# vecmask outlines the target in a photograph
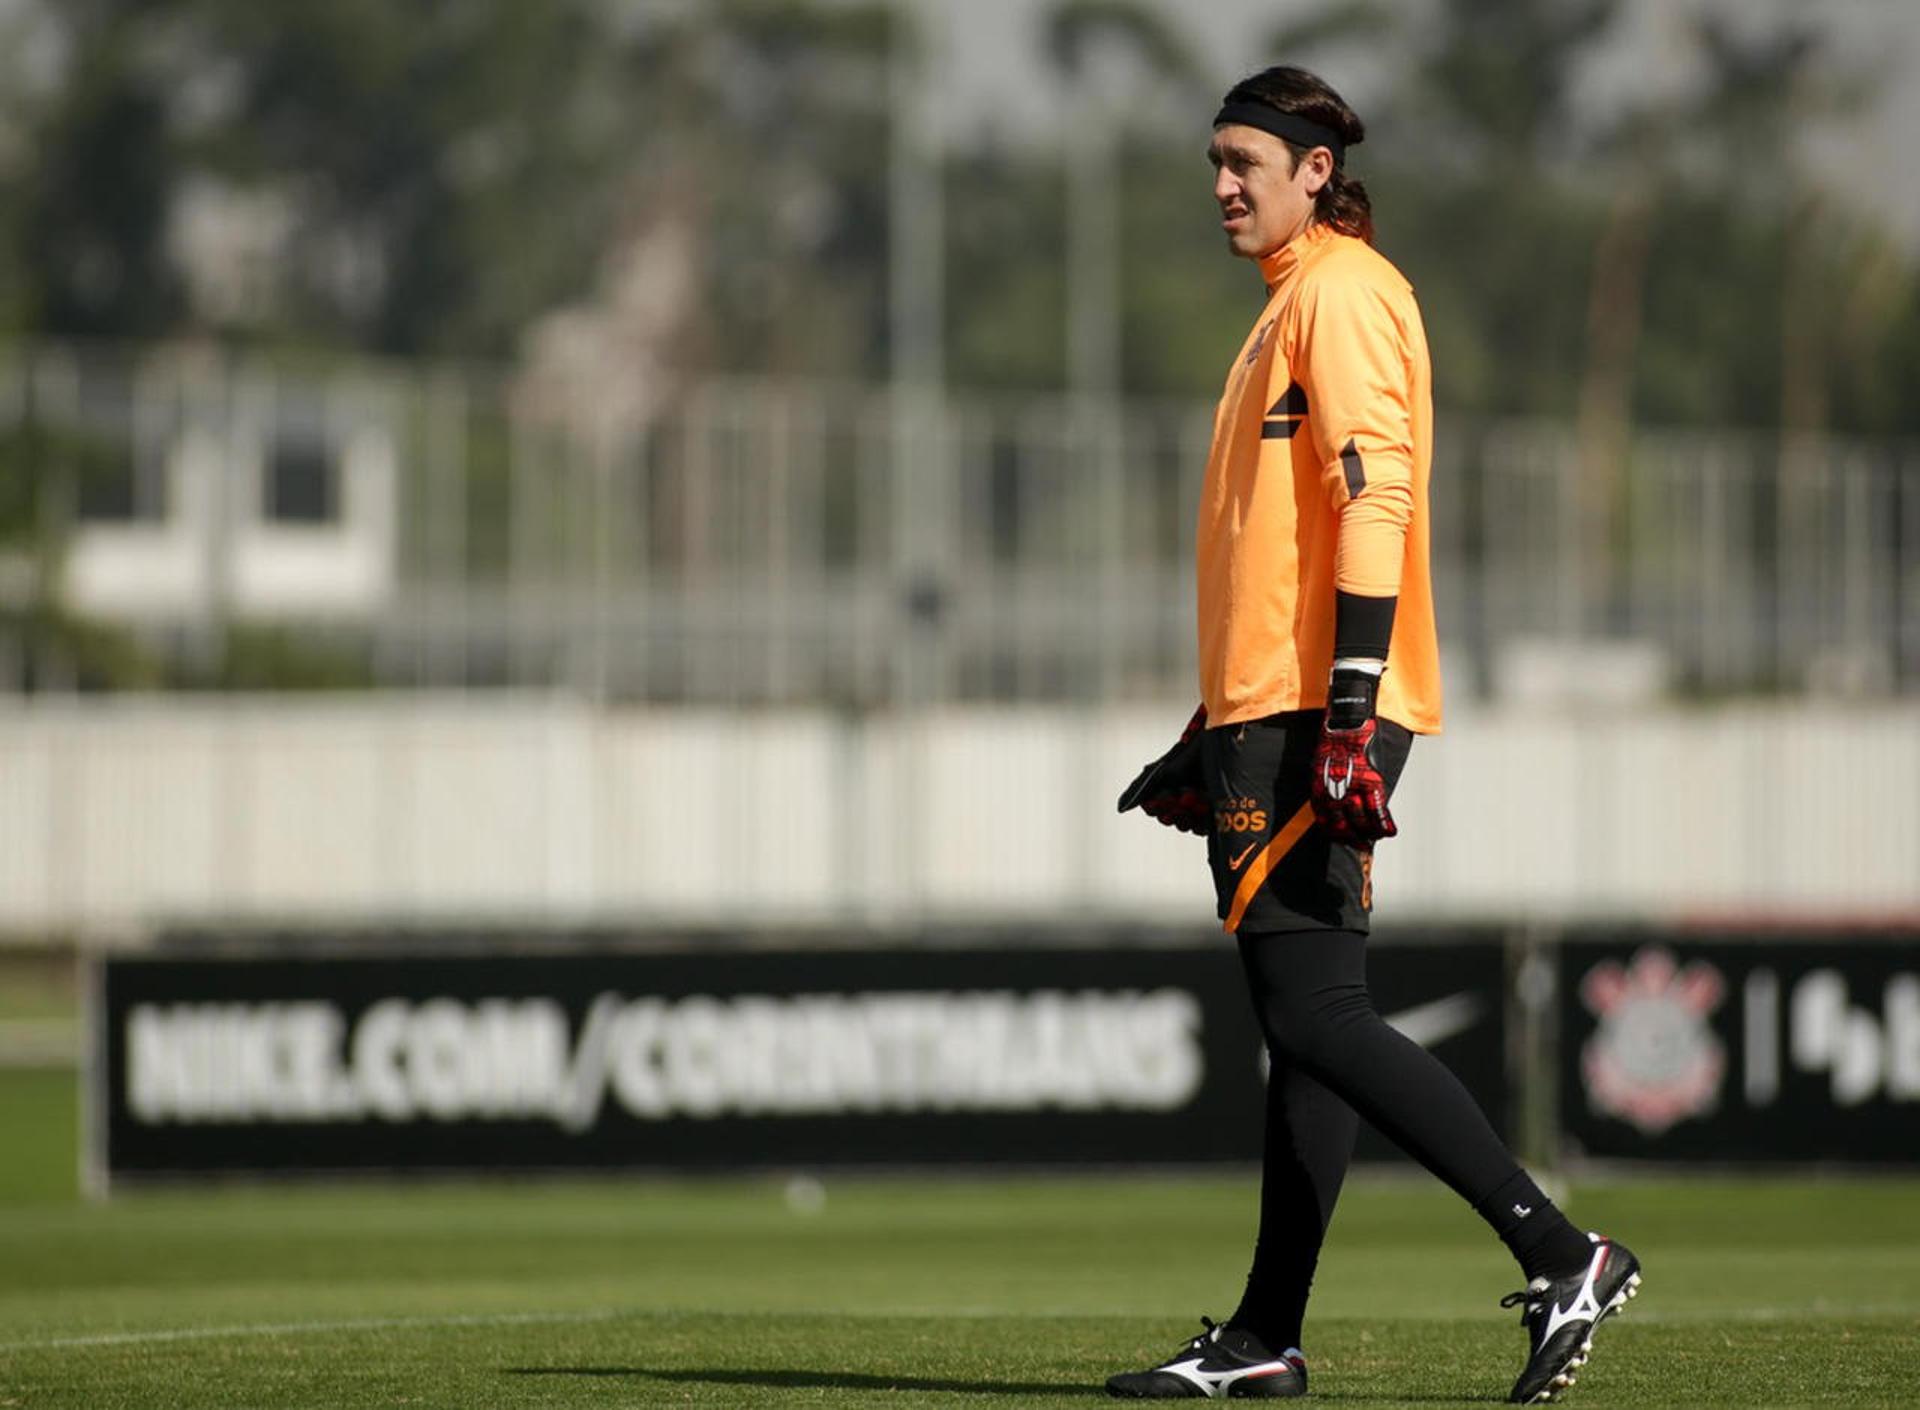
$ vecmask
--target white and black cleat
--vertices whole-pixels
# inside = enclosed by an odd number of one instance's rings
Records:
[[[1307,1393],[1307,1367],[1299,1348],[1290,1348],[1276,1356],[1247,1331],[1222,1326],[1202,1317],[1207,1330],[1166,1361],[1148,1370],[1116,1374],[1107,1380],[1108,1393],[1119,1398],[1293,1398]]]
[[[1640,1261],[1624,1246],[1596,1234],[1589,1234],[1595,1251],[1581,1272],[1559,1279],[1534,1278],[1526,1289],[1503,1298],[1502,1307],[1523,1306],[1522,1321],[1529,1335],[1529,1359],[1508,1397],[1511,1403],[1532,1404],[1552,1402],[1575,1383],[1576,1373],[1590,1358],[1595,1330],[1609,1316],[1622,1310],[1640,1289]]]

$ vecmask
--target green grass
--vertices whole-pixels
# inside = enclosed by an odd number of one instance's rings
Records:
[[[78,1115],[75,1077],[70,1070],[0,1069],[0,1219],[5,1219],[7,1206],[72,1202],[77,1184]],[[0,1260],[0,1297],[8,1286],[5,1263]]]
[[[151,1191],[93,1208],[21,1181],[30,1199],[0,1208],[0,1407],[841,1406],[912,1403],[983,1407],[1098,1401],[1105,1374],[1163,1356],[1208,1313],[1229,1311],[1243,1273],[1255,1197],[1251,1178],[831,1179],[819,1213],[795,1213],[777,1180],[421,1184]],[[1645,1293],[1605,1334],[1571,1398],[1573,1405],[1911,1405],[1920,1381],[1920,1181],[1695,1180],[1577,1188],[1569,1212],[1632,1241],[1648,1267]],[[1500,1400],[1519,1363],[1523,1334],[1496,1300],[1518,1283],[1505,1255],[1469,1212],[1429,1180],[1393,1178],[1351,1184],[1324,1259],[1307,1341],[1318,1400],[1376,1405]],[[71,1139],[71,1128],[15,1121],[21,1074],[0,1081],[9,1163],[26,1147]]]
[[[76,966],[73,957],[68,952],[47,950],[0,951],[0,1021],[54,1019],[77,1020]]]

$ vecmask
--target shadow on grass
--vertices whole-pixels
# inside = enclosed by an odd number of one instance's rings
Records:
[[[502,1373],[516,1376],[635,1377],[660,1381],[800,1389],[889,1390],[1044,1396],[1051,1395],[1087,1397],[1100,1387],[1078,1384],[984,1381],[794,1369],[698,1369],[664,1370],[625,1366],[576,1366],[530,1367],[505,1367]]]
[[[502,1374],[522,1376],[637,1378],[669,1382],[799,1389],[833,1389],[867,1391],[917,1391],[1008,1395],[1093,1397],[1104,1389],[1095,1384],[1075,1384],[985,1381],[791,1369],[693,1369],[663,1370],[629,1366],[503,1367]],[[1330,1393],[1315,1391],[1316,1399],[1377,1403],[1384,1400],[1400,1403],[1432,1401],[1459,1404],[1505,1401],[1501,1395],[1398,1394],[1380,1395],[1337,1389]]]

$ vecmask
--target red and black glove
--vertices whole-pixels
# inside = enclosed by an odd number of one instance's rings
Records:
[[[1374,707],[1379,677],[1363,671],[1336,669],[1333,673],[1326,713],[1314,760],[1310,785],[1310,801],[1317,819],[1335,841],[1368,851],[1378,839],[1396,836],[1397,828],[1388,807],[1387,786],[1371,755],[1377,729]]]
[[[1206,710],[1203,703],[1195,712],[1175,745],[1166,753],[1146,766],[1118,799],[1118,811],[1123,813],[1137,806],[1161,824],[1189,833],[1205,836],[1211,825],[1211,811],[1204,789],[1200,765],[1200,737],[1206,726]]]

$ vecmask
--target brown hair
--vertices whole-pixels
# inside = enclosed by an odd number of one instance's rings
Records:
[[[1225,103],[1258,103],[1304,118],[1332,130],[1348,148],[1364,140],[1366,126],[1334,89],[1315,74],[1294,66],[1273,66],[1240,81],[1226,94]],[[1316,195],[1315,221],[1371,244],[1375,235],[1370,201],[1363,183],[1336,164],[1328,181]],[[1295,167],[1311,148],[1283,139],[1292,155]]]

